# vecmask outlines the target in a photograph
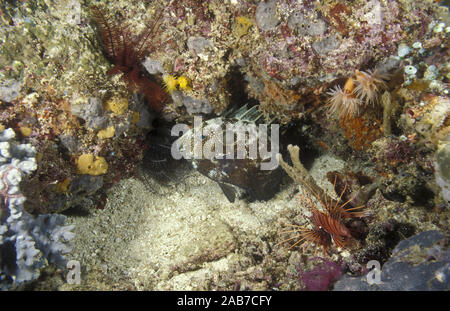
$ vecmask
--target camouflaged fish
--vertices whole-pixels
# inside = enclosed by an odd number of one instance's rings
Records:
[[[264,123],[265,119],[256,106],[250,108],[246,105],[239,109],[227,112],[224,116],[204,121],[199,117],[194,117],[194,128],[180,129],[185,133],[173,144],[179,152],[178,156],[187,159],[197,171],[217,182],[230,202],[234,202],[237,197],[247,194],[254,200],[268,200],[278,191],[282,173],[275,156],[279,149],[278,140],[279,131],[278,124],[272,124],[273,120]]]

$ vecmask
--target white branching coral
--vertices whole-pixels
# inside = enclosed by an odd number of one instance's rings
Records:
[[[15,132],[11,129],[5,129],[0,134],[0,194],[1,198],[0,213],[0,289],[3,290],[18,286],[38,278],[42,268],[49,264],[55,264],[60,267],[64,267],[65,259],[64,255],[71,251],[69,242],[75,235],[71,232],[74,226],[65,226],[65,216],[56,214],[46,214],[35,217],[24,210],[23,205],[26,199],[22,194],[19,187],[22,179],[37,169],[35,148],[29,144],[21,144],[15,140]]]

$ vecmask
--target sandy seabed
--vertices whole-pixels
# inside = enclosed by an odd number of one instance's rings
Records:
[[[81,285],[64,284],[60,289],[66,290],[75,289],[201,290],[206,289],[234,289],[238,286],[254,289],[269,289],[272,280],[283,280],[288,289],[296,284],[295,267],[299,252],[273,254],[273,246],[280,241],[280,220],[290,214],[303,216],[306,211],[299,203],[295,195],[297,186],[286,177],[278,194],[267,202],[249,202],[238,199],[234,204],[228,201],[217,184],[189,167],[188,163],[182,163],[162,178],[150,175],[141,168],[137,177],[120,181],[107,192],[107,204],[103,210],[85,210],[85,215],[70,215],[68,222],[75,225],[76,238],[73,242],[74,248],[68,259],[80,261],[81,270]],[[317,183],[330,191],[331,187],[326,180],[326,172],[340,169],[345,165],[343,161],[324,155],[315,160],[310,170]]]

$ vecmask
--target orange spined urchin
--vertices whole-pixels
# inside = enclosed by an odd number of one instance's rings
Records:
[[[329,114],[338,114],[342,118],[351,117],[355,116],[359,113],[359,109],[361,105],[360,99],[356,97],[353,91],[354,89],[354,78],[349,78],[346,83],[343,89],[339,86],[337,86],[333,89],[326,93],[330,96],[327,102],[328,110]]]
[[[387,86],[384,80],[388,80],[388,75],[382,74],[377,70],[368,70],[367,72],[355,70],[355,77],[356,85],[354,89],[354,92],[358,98],[368,104],[372,104],[375,102],[380,91],[386,88]]]

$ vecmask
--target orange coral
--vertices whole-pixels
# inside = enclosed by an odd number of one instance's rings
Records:
[[[387,87],[385,80],[389,80],[389,74],[381,74],[379,70],[368,70],[367,72],[356,70],[354,76],[347,79],[343,89],[338,85],[326,93],[330,96],[327,101],[328,113],[331,114],[338,114],[341,119],[358,115],[360,111],[360,108],[376,102],[379,92]]]
[[[292,90],[286,90],[282,88],[274,82],[267,80],[264,81],[265,87],[263,93],[266,96],[276,103],[283,106],[289,106],[297,103],[301,96],[296,92]]]
[[[372,142],[381,137],[382,135],[381,122],[374,118],[369,119],[364,116],[359,117],[340,119],[340,126],[345,130],[345,135],[349,141],[352,148],[356,150],[363,150],[371,146]]]

